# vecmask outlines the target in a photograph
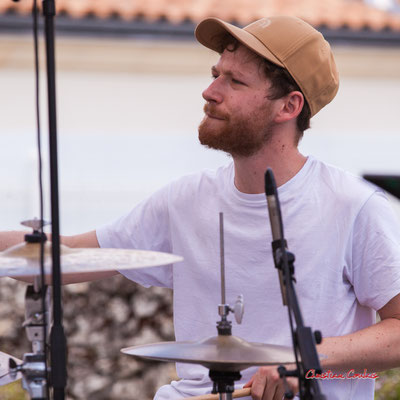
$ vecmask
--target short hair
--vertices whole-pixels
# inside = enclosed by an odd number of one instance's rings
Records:
[[[271,62],[258,54],[254,53],[254,54],[260,61],[260,65],[263,69],[266,76],[271,82],[271,92],[268,97],[271,100],[275,100],[283,97],[293,91],[298,91],[302,93],[304,98],[304,104],[302,109],[296,120],[296,124],[299,132],[295,139],[297,145],[300,141],[306,129],[310,128],[311,111],[308,103],[302,91],[294,79],[286,69]],[[222,54],[224,50],[235,51],[241,43],[229,33],[225,33],[218,37],[219,45],[218,53]]]

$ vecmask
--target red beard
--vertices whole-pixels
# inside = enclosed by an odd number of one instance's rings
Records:
[[[269,120],[268,106],[261,110],[257,110],[243,118],[242,116],[230,115],[221,113],[213,103],[206,103],[203,110],[207,114],[203,119],[198,128],[199,136],[199,140],[201,144],[213,149],[225,151],[233,156],[244,157],[248,157],[257,153],[270,138],[272,124]],[[216,120],[208,116],[209,115],[220,120]]]

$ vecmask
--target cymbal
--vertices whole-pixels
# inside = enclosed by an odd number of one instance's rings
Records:
[[[13,378],[8,374],[9,370],[9,359],[12,358],[17,364],[21,364],[23,362],[22,361],[5,353],[0,351],[0,386],[3,386],[10,383],[20,379],[22,378],[21,373],[17,373],[15,377]]]
[[[216,371],[239,371],[254,366],[283,364],[294,363],[295,359],[292,348],[283,346],[259,343],[251,343],[237,337],[228,335],[221,335],[214,337],[210,337],[201,341],[189,342],[161,342],[147,345],[143,345],[124,348],[120,351],[133,357],[155,360],[199,364]]]
[[[102,248],[70,248],[60,244],[60,261],[62,274],[74,274],[94,272],[144,268],[172,264],[183,260],[182,257],[167,253],[142,250],[112,249]],[[40,244],[25,242],[14,246],[0,253],[0,276],[16,277],[40,275]],[[51,266],[52,262],[51,249],[51,243],[46,242],[44,248],[44,262],[46,275],[51,275]]]

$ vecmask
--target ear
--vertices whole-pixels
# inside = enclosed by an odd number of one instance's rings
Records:
[[[291,120],[296,119],[302,110],[304,103],[304,97],[302,93],[298,91],[293,91],[288,94],[280,99],[279,98],[280,103],[280,107],[274,118],[275,122],[280,123],[286,122]]]

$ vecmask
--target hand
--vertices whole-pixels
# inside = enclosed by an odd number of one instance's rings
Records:
[[[266,367],[260,367],[250,380],[244,386],[244,388],[251,387],[251,395],[254,400],[282,400],[284,397],[285,390],[282,379],[280,377],[276,366],[270,366]],[[298,387],[297,378],[289,378],[287,380],[289,386],[294,393],[297,393]]]

